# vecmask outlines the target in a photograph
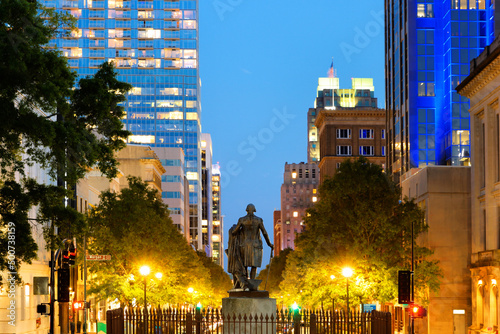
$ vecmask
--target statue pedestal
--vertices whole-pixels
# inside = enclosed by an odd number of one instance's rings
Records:
[[[230,297],[222,299],[222,312],[224,319],[223,334],[276,334],[276,300],[268,298],[269,294],[267,291],[230,291]]]

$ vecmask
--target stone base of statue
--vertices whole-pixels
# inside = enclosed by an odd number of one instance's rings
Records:
[[[276,299],[269,298],[269,293],[266,291],[245,291],[238,289],[229,290],[229,298],[222,298],[222,311],[224,318],[223,334],[276,334]]]

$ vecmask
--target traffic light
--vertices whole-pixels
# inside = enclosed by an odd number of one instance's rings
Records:
[[[411,294],[411,282],[412,274],[414,274],[410,271],[398,271],[398,303],[401,304],[407,304],[412,303]]]
[[[68,268],[62,268],[58,269],[58,301],[61,302],[69,302],[70,300],[69,296],[70,280],[70,272]]]
[[[70,265],[74,265],[75,263],[76,255],[77,253],[76,248],[73,244],[73,243],[69,246],[68,253],[68,264]]]
[[[90,307],[90,302],[80,301],[74,301],[72,305],[73,306],[73,310],[76,311],[80,310],[89,309]]]
[[[63,268],[67,268],[71,265],[75,265],[76,253],[76,248],[73,243],[69,243],[71,244],[68,244],[67,249],[62,251],[62,266]]]
[[[427,314],[427,312],[425,308],[421,306],[416,304],[412,304],[410,308],[410,316],[413,318],[422,318],[426,316]]]
[[[37,313],[39,313],[43,315],[50,315],[50,303],[42,303],[37,305]]]

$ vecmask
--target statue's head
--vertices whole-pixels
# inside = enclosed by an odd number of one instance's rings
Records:
[[[248,204],[246,209],[247,213],[251,214],[252,213],[256,212],[255,206],[252,204]]]

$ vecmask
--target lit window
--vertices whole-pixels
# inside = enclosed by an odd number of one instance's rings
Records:
[[[291,176],[292,174],[292,178],[295,179],[297,176],[297,172],[294,170],[293,169]]]
[[[151,144],[155,143],[155,136],[151,135],[130,135],[128,138],[128,142],[131,143],[147,144]]]
[[[198,101],[186,101],[186,108],[195,108],[197,107],[197,103],[196,102]]]
[[[187,172],[186,174],[186,178],[189,180],[198,180],[198,173],[194,172]]]
[[[317,202],[317,197],[315,196],[312,197],[312,202]]]
[[[186,115],[186,120],[197,120],[198,118],[198,114],[195,112],[187,112]]]
[[[293,217],[298,217],[298,212],[296,211],[293,212]]]

